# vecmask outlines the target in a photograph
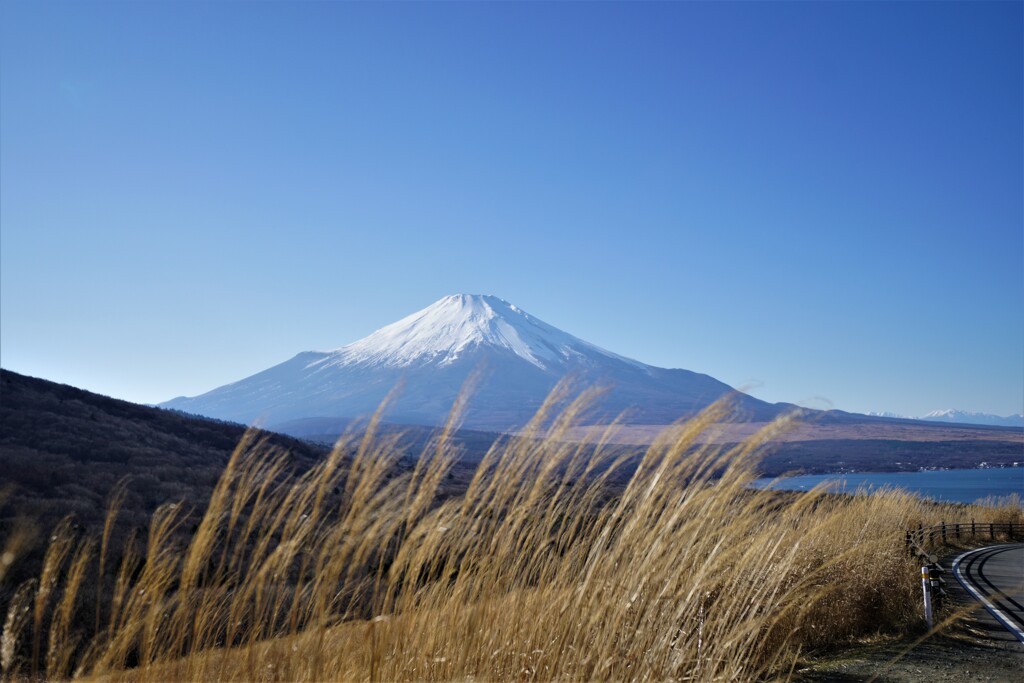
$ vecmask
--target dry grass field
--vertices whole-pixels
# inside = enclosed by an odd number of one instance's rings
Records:
[[[588,447],[565,438],[592,397],[586,393],[557,415],[544,407],[523,438],[510,437],[492,447],[461,496],[441,497],[437,492],[458,455],[450,441],[458,410],[409,473],[388,478],[388,467],[400,454],[392,437],[375,435],[374,424],[355,443],[340,443],[328,459],[304,474],[288,474],[280,455],[252,438],[239,444],[198,523],[188,517],[189,500],[160,507],[147,529],[120,549],[109,542],[122,491],[112,494],[106,527],[98,538],[83,537],[69,521],[53,531],[39,576],[19,587],[4,609],[0,664],[6,680],[79,678],[105,681],[522,680],[785,680],[805,653],[827,651],[866,636],[919,631],[917,573],[903,546],[904,529],[940,520],[1022,521],[1020,501],[986,507],[938,506],[895,492],[870,496],[782,493],[749,489],[762,446],[794,426],[785,420],[766,425],[738,446],[719,446],[701,436],[726,413],[720,404],[653,443],[625,485],[616,476],[623,464],[598,436]],[[1,539],[8,564],[25,539]],[[185,544],[175,541],[183,524],[192,525]]]

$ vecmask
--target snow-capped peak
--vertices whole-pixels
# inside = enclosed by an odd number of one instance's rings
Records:
[[[1008,416],[1002,416],[991,414],[953,409],[932,411],[919,419],[934,421],[977,424],[997,426],[1009,426],[1020,427],[1024,426],[1024,414],[1012,414]]]
[[[948,408],[946,409],[933,411],[923,415],[921,419],[936,418],[950,418],[960,416],[979,416],[983,413],[957,410],[957,409]]]
[[[361,340],[329,352],[330,357],[323,361],[330,365],[360,363],[398,367],[420,362],[430,362],[445,365],[455,361],[466,351],[479,346],[506,349],[543,370],[571,358],[596,352],[606,356],[626,360],[572,336],[530,315],[505,300],[489,295],[456,294],[448,296],[417,312],[378,330]]]
[[[915,419],[904,415],[889,411],[869,411],[866,415],[873,417],[879,417],[899,419]]]
[[[921,420],[935,422],[943,422],[967,424],[976,424],[994,426],[1007,426],[1020,427],[1024,426],[1024,414],[1016,414],[1005,416],[976,412],[951,409],[938,410],[916,417],[887,412],[874,412],[866,413],[870,416]]]

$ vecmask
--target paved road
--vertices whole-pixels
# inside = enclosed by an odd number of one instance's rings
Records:
[[[1007,639],[1011,637],[1024,644],[1024,544],[1011,544],[986,547],[963,553],[953,561],[952,569],[955,577],[968,593],[983,604],[988,613],[988,620],[993,627],[992,635],[998,639]]]

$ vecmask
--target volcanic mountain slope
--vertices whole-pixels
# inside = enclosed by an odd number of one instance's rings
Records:
[[[712,377],[686,370],[658,368],[611,353],[562,331],[491,295],[451,295],[358,341],[333,351],[307,352],[250,377],[193,398],[178,397],[161,406],[218,418],[277,427],[295,420],[314,417],[349,419],[372,413],[389,392],[402,382],[401,394],[387,412],[389,421],[412,424],[437,425],[444,421],[465,382],[478,370],[482,373],[464,418],[465,427],[488,430],[512,430],[524,424],[536,411],[553,387],[563,378],[573,375],[581,386],[600,385],[610,389],[595,408],[594,419],[605,420],[629,409],[631,423],[664,424],[698,411],[724,395],[735,394],[739,412],[746,419],[764,420],[774,417],[787,406],[772,405],[742,394]]]

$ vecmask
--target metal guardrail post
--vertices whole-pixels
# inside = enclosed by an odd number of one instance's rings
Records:
[[[933,617],[931,595],[930,586],[929,567],[925,565],[921,567],[921,579],[924,604],[925,620],[930,631],[933,627]]]
[[[932,597],[933,609],[937,611],[942,609],[943,602],[947,594],[945,588],[946,583],[944,578],[945,570],[939,563],[933,562],[929,567],[929,578],[931,597]]]

